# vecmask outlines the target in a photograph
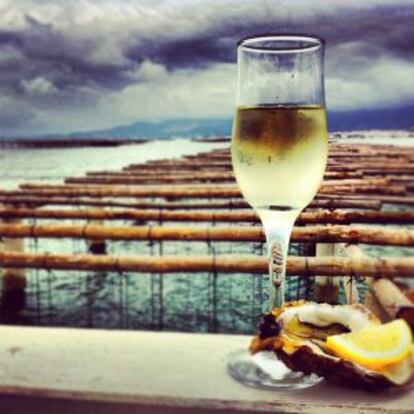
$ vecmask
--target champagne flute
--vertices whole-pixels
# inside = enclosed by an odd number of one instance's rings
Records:
[[[238,85],[236,114],[234,119],[231,148],[233,168],[238,185],[246,201],[255,209],[263,225],[268,248],[270,283],[270,309],[283,305],[285,292],[285,278],[287,255],[290,236],[295,219],[314,197],[322,181],[327,162],[328,148],[328,138],[324,94],[323,73],[324,42],[317,37],[289,35],[270,35],[245,39],[238,44]],[[246,350],[231,354],[228,367],[231,375],[244,384],[264,388],[298,389],[313,385],[318,379],[291,371],[271,353],[261,352],[252,356]]]

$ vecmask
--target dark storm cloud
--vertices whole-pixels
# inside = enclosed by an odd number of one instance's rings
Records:
[[[407,3],[382,4],[372,1],[362,1],[357,7],[353,2],[349,7],[342,2],[332,2],[334,6],[321,1],[313,4],[307,1],[256,1],[244,2],[238,13],[234,6],[241,3],[232,1],[217,1],[169,2],[175,6],[172,11],[163,6],[164,1],[154,6],[153,21],[147,21],[144,4],[138,0],[127,4],[143,10],[143,14],[128,19],[125,35],[114,35],[113,42],[125,59],[122,64],[111,62],[109,55],[106,61],[96,62],[91,56],[96,48],[103,47],[109,40],[99,32],[92,17],[82,36],[77,35],[76,19],[64,28],[52,20],[43,22],[31,14],[36,8],[35,1],[32,9],[22,10],[26,24],[21,29],[0,31],[0,45],[9,45],[20,51],[26,59],[21,63],[19,75],[49,74],[55,85],[62,89],[75,85],[98,85],[109,88],[120,88],[132,80],[129,72],[134,65],[148,59],[164,64],[170,69],[186,67],[204,67],[210,63],[235,61],[235,45],[240,38],[260,33],[276,33],[303,32],[317,34],[325,38],[332,50],[338,44],[362,41],[354,46],[359,53],[371,58],[385,53],[408,59],[412,58],[414,49],[414,5]],[[51,5],[59,6],[64,14],[66,3],[44,2]],[[108,27],[116,24],[108,11]],[[86,2],[76,2],[79,7],[79,14],[85,13],[82,7]],[[166,28],[166,18],[171,20]],[[179,26],[189,29],[183,32]],[[341,63],[347,65],[345,57]],[[118,3],[121,11],[122,3]],[[121,32],[123,27],[119,21]],[[16,75],[16,85],[19,79]]]
[[[270,2],[252,2],[248,11],[242,10],[238,20],[233,16],[227,17],[222,8],[217,6],[215,19],[203,22],[192,37],[175,38],[174,33],[168,33],[168,36],[159,35],[157,44],[146,42],[126,48],[125,53],[128,58],[139,60],[146,57],[165,65],[171,70],[186,67],[204,67],[211,63],[222,62],[234,62],[236,57],[235,46],[241,38],[264,33],[305,33],[318,35],[326,39],[329,51],[335,52],[335,46],[353,42],[354,55],[340,57],[339,64],[345,67],[386,54],[408,60],[413,60],[414,44],[414,4],[375,5],[375,2],[362,2],[360,7],[349,7],[345,5],[325,8],[325,3],[319,2],[319,7],[313,7],[310,14],[305,12],[305,2],[292,2],[278,12],[277,6],[278,2],[273,2],[275,7],[263,15],[263,3],[269,7]]]
[[[343,1],[275,0],[205,0],[127,1],[105,0],[43,1],[15,0],[0,8],[0,91],[5,101],[0,104],[0,113],[7,102],[12,108],[24,107],[19,115],[17,109],[13,122],[13,111],[7,111],[7,126],[21,126],[27,120],[48,109],[90,107],[106,99],[110,93],[123,91],[127,86],[149,81],[140,71],[140,66],[149,61],[163,66],[171,74],[183,69],[205,71],[217,64],[236,62],[235,45],[240,38],[263,33],[309,33],[324,37],[328,43],[327,66],[328,76],[337,76],[366,68],[378,59],[385,57],[403,62],[412,62],[414,49],[414,7],[412,1]]]
[[[164,65],[171,70],[182,68],[204,68],[212,63],[223,62],[235,62],[235,39],[226,42],[216,34],[212,35],[206,33],[201,36],[199,35],[193,38],[185,39],[166,39],[162,41],[157,45],[149,50],[142,46],[129,48],[125,51],[125,55],[130,59],[139,61],[144,58]]]
[[[22,91],[21,86],[22,80],[40,76],[45,77],[55,85],[58,89],[63,91],[75,86],[97,86],[101,85],[108,88],[120,88],[129,82],[123,72],[125,68],[113,64],[109,61],[98,64],[88,59],[90,54],[97,46],[99,39],[85,39],[73,41],[70,32],[63,32],[53,28],[53,23],[47,24],[42,24],[29,15],[25,15],[26,24],[24,28],[15,32],[7,31],[0,31],[0,47],[7,46],[13,48],[21,57],[9,60],[3,60],[0,64],[0,79],[5,76],[8,82],[2,82],[1,85],[16,92]]]

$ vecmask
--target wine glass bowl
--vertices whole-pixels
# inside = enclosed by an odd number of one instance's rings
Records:
[[[255,106],[238,106],[235,118],[232,145],[232,163],[238,185],[246,201],[259,212],[263,210],[279,211],[284,212],[292,211],[300,212],[312,199],[317,191],[324,174],[328,147],[325,111],[324,107],[315,105],[265,105]]]

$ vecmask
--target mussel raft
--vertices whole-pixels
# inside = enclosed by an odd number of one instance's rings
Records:
[[[406,385],[413,378],[414,358],[412,354],[397,364],[387,366],[377,371],[371,370],[355,362],[343,359],[335,355],[326,347],[326,340],[327,336],[349,332],[353,332],[369,326],[381,324],[380,320],[371,311],[361,304],[345,305],[337,305],[321,304],[303,301],[294,301],[284,305],[263,316],[259,329],[259,334],[252,340],[250,349],[253,354],[264,350],[272,351],[291,369],[309,375],[313,373],[325,378],[329,382],[354,388],[376,391],[398,386]]]

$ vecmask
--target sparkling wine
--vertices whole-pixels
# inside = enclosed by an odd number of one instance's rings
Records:
[[[302,210],[313,198],[323,178],[327,160],[328,150],[328,138],[325,107],[317,105],[302,106],[276,105],[264,105],[253,107],[238,107],[236,113],[233,126],[232,149],[232,162],[237,182],[244,197],[252,207],[258,210],[277,210],[281,211],[296,210]]]

